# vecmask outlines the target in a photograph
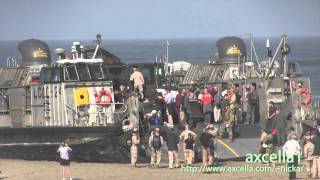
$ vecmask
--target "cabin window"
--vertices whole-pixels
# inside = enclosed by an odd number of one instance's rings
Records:
[[[91,80],[91,76],[90,75],[89,70],[86,64],[77,64],[76,66],[78,74],[79,74],[79,77],[81,81],[87,81]]]
[[[75,66],[67,66],[65,69],[65,80],[68,81],[79,81],[79,79]]]
[[[61,68],[54,68],[53,70],[52,68],[51,77],[51,81],[49,82],[61,82]]]
[[[104,79],[104,76],[100,65],[88,65],[90,72],[90,74],[94,81],[95,80],[99,80]]]
[[[46,71],[44,82],[48,83],[49,81],[50,83],[51,72],[52,74],[52,69],[51,68],[47,69],[47,73]]]
[[[109,69],[109,73],[113,75],[121,75],[122,73],[122,67],[112,67],[110,68]]]
[[[108,67],[104,66],[102,66],[102,70],[104,75],[104,79],[106,80],[110,80],[111,79],[110,76]]]
[[[40,81],[41,83],[45,83],[48,75],[48,69],[46,68],[42,68],[40,74]]]

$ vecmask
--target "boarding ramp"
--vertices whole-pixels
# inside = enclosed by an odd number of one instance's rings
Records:
[[[223,161],[228,160],[240,160],[244,158],[248,153],[259,153],[259,146],[258,146],[261,128],[260,124],[250,125],[241,124],[237,124],[234,128],[234,141],[230,143],[227,138],[216,138],[217,142],[216,156],[219,160]],[[195,128],[194,131],[198,136],[197,141],[202,132],[202,128]],[[224,127],[220,124],[214,123],[214,125],[217,129],[217,126]],[[201,147],[200,149],[198,147],[199,154],[201,151]],[[200,158],[202,157],[197,157]]]
[[[251,125],[237,124],[234,131],[235,137],[234,142],[228,142],[227,139],[220,138],[216,138],[217,146],[215,157],[215,161],[244,160],[247,154],[255,154],[259,153],[259,140],[261,128],[259,124]],[[196,141],[195,156],[195,161],[201,161],[202,156],[201,155],[201,146],[199,142],[199,139],[202,132],[202,128],[196,128],[192,129],[197,135]],[[165,143],[161,152],[166,155],[162,157],[164,157],[164,161],[168,161],[167,157],[167,146]],[[179,160],[184,163],[184,155],[183,151],[179,151],[178,154]],[[184,144],[180,140],[180,149],[183,149]]]
[[[197,64],[193,64],[188,70],[182,82],[182,84],[192,84],[201,82],[205,82],[210,83],[219,82],[225,79],[225,75],[228,68],[229,67],[225,64],[217,64],[209,65]]]
[[[259,140],[261,128],[259,124],[253,125],[249,125],[239,124],[235,126],[235,137],[234,141],[230,143],[228,142],[224,139],[217,139],[217,146],[218,144],[217,151],[216,151],[218,159],[223,160],[230,160],[241,159],[245,158],[246,154],[250,153],[254,154],[255,153],[259,153]]]

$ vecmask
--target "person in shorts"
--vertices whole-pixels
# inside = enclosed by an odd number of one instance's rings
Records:
[[[60,145],[60,146],[57,151],[58,154],[59,152],[60,158],[60,165],[62,166],[63,180],[66,180],[68,176],[69,180],[72,180],[70,169],[70,154],[72,150],[65,142],[62,142]]]

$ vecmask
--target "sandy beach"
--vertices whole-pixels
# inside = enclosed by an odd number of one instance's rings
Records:
[[[129,179],[131,180],[148,179],[152,177],[152,179],[164,179],[168,180],[173,179],[202,179],[207,180],[215,178],[224,179],[249,179],[253,180],[258,179],[288,179],[287,173],[282,173],[278,172],[272,173],[269,172],[265,173],[197,173],[185,172],[180,168],[169,170],[166,163],[162,163],[159,169],[151,169],[148,164],[138,164],[138,168],[132,168],[127,164],[115,164],[93,163],[82,163],[72,162],[71,167],[73,179],[78,180],[89,180],[112,179]],[[34,161],[14,160],[0,159],[0,171],[1,169],[0,179],[4,179],[23,180],[27,179],[38,180],[38,179],[55,180],[62,179],[61,168],[58,162],[50,161]],[[223,162],[220,166],[243,166],[247,164],[244,162]],[[306,179],[305,171],[297,174],[299,179]],[[261,164],[256,164],[256,166],[266,166]]]

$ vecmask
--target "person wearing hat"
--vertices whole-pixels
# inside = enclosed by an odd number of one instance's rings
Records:
[[[135,90],[139,89],[138,90],[141,96],[141,98],[142,100],[144,96],[143,91],[144,82],[144,78],[141,72],[139,71],[138,71],[137,67],[133,67],[133,72],[130,77],[130,81],[133,81],[134,86],[134,90]]]
[[[155,129],[151,135],[149,139],[149,145],[151,149],[151,163],[150,161],[151,167],[159,168],[161,159],[161,148],[163,144],[163,138],[160,134],[160,130],[159,128],[155,128]]]
[[[292,138],[286,142],[283,147],[283,150],[286,155],[287,159],[291,158],[290,163],[288,159],[288,167],[292,169],[291,173],[289,170],[289,179],[296,179],[296,172],[295,170],[298,164],[299,159],[301,154],[301,148],[299,143],[297,140],[297,136],[295,135],[293,135],[289,138]]]
[[[131,156],[131,163],[132,167],[136,167],[136,164],[138,156],[138,146],[140,142],[140,137],[139,133],[138,128],[134,127],[136,128],[133,128],[133,134],[132,132],[131,143],[129,140],[129,142],[131,145],[131,150],[130,148]]]

